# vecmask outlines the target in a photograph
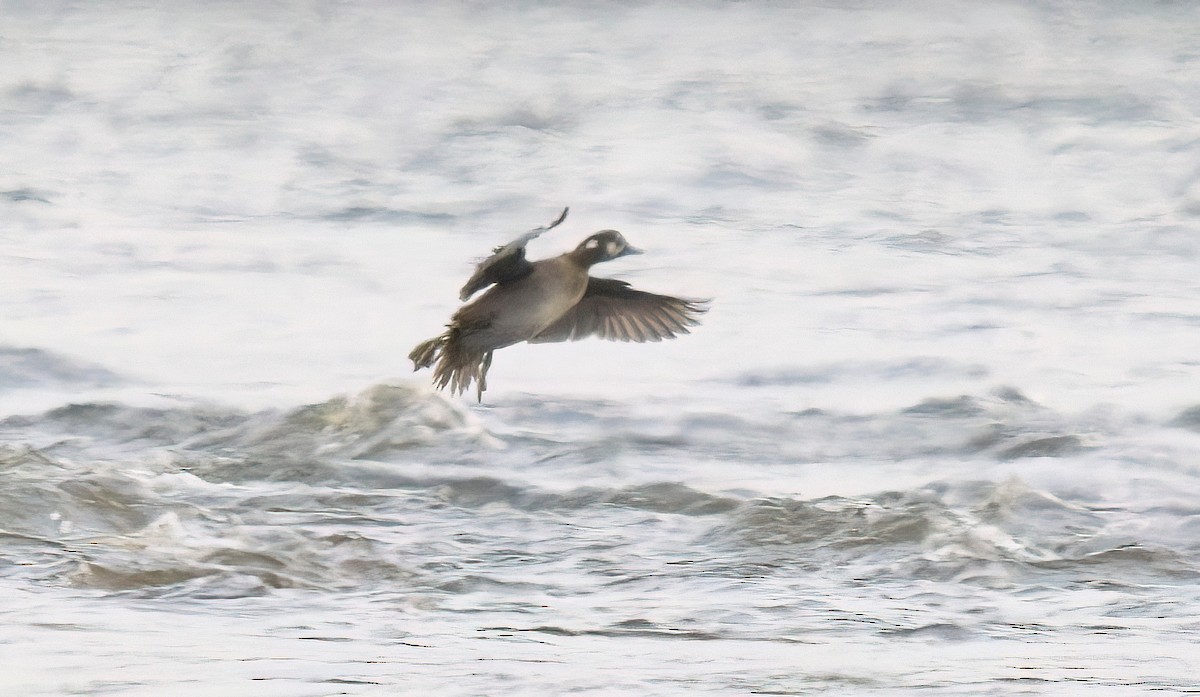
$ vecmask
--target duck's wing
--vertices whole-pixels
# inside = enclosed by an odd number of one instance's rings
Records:
[[[656,342],[690,332],[689,327],[699,324],[699,316],[708,310],[709,301],[685,299],[635,290],[628,283],[613,279],[589,277],[588,286],[582,299],[566,314],[528,341],[530,343],[544,343],[579,340],[591,336],[613,341]]]
[[[570,208],[564,208],[559,217],[548,225],[531,230],[509,243],[493,249],[493,254],[478,264],[473,274],[460,291],[460,300],[465,301],[476,292],[493,284],[502,284],[518,280],[528,275],[532,269],[532,265],[525,257],[525,246],[532,240],[563,222]]]

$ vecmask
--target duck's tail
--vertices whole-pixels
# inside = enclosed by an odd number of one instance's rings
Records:
[[[476,383],[477,393],[477,401],[482,402],[482,393],[487,389],[486,376],[492,360],[492,350],[483,351],[465,346],[460,340],[457,328],[451,327],[444,334],[420,343],[410,352],[409,357],[414,362],[414,371],[435,365],[433,383],[439,389],[445,389],[448,385],[452,393],[461,394],[469,388],[472,382]]]

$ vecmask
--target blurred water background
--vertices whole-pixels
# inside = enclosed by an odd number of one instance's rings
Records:
[[[1200,305],[1200,5],[1188,2],[358,2],[0,2],[0,673],[6,695],[956,694],[1170,694],[1200,691]],[[701,328],[677,341],[643,346],[598,342],[514,347],[498,352],[483,406],[433,393],[404,355],[445,323],[474,260],[568,205],[568,222],[530,246],[531,257],[561,253],[598,228],[617,228],[648,254],[596,268],[649,290],[716,299]]]

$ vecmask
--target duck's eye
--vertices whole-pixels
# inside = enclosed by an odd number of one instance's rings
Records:
[[[599,244],[598,240],[594,239],[589,239],[584,246],[588,249],[596,249]]]

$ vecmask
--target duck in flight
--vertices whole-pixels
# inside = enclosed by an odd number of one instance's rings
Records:
[[[636,290],[624,281],[590,276],[589,271],[594,264],[640,253],[615,230],[602,230],[588,237],[576,249],[556,257],[530,262],[524,257],[527,243],[563,222],[569,209],[564,209],[561,215],[549,225],[535,229],[494,250],[492,255],[480,263],[461,291],[459,300],[466,301],[483,288],[488,291],[454,313],[445,333],[418,344],[409,355],[416,371],[434,365],[433,383],[440,389],[448,388],[460,395],[475,382],[479,402],[487,386],[486,377],[495,350],[521,342],[538,343],[573,341],[592,336],[613,341],[656,342],[689,332],[708,308],[708,301],[686,299]]]

